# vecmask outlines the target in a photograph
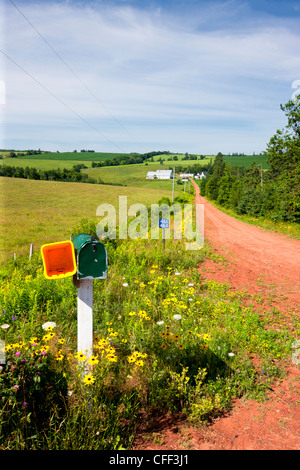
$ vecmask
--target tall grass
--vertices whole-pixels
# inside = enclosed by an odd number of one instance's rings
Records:
[[[0,251],[0,262],[13,258],[15,252],[18,255],[29,254],[29,247],[32,242],[35,250],[39,250],[43,243],[49,243],[61,240],[69,239],[74,225],[78,224],[83,218],[95,218],[97,208],[100,204],[107,203],[111,204],[115,207],[118,217],[119,203],[119,196],[127,196],[129,208],[131,204],[138,203],[149,205],[156,202],[161,197],[172,197],[172,189],[171,185],[152,186],[147,189],[130,187],[119,187],[99,185],[93,185],[82,183],[69,183],[50,181],[40,181],[1,177],[0,182],[1,197],[0,202],[0,216],[1,220],[0,235],[1,240]]]

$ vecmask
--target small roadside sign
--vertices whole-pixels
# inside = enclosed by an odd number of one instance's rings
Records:
[[[165,229],[169,228],[169,219],[160,218],[159,221],[159,228]]]
[[[169,227],[169,219],[161,218],[159,220],[159,228],[163,229],[162,230],[163,246],[164,251],[165,249],[165,229],[168,229]]]

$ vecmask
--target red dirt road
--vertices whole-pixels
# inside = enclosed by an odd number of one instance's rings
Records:
[[[228,282],[233,288],[245,289],[252,293],[262,291],[286,296],[295,302],[295,306],[300,307],[300,241],[291,239],[286,236],[272,232],[268,232],[258,227],[244,223],[220,211],[199,195],[199,187],[194,183],[196,194],[196,203],[204,204],[204,236],[216,250],[216,252],[225,258],[228,263],[225,271],[223,266],[208,262],[204,267],[207,271],[207,277],[216,279],[222,282]]]
[[[290,313],[300,315],[300,241],[291,239],[283,235],[265,231],[261,228],[243,223],[220,211],[199,195],[199,187],[194,183],[196,192],[195,203],[204,204],[204,236],[212,246],[216,254],[221,255],[226,261],[205,261],[199,268],[203,278],[229,283],[232,289],[240,291],[247,291],[249,297],[260,296],[264,300],[257,303],[257,307],[262,314],[271,307],[279,309],[285,316],[288,326]],[[168,450],[300,450],[300,367],[290,361],[287,377],[275,384],[269,394],[267,402],[259,403],[253,400],[237,400],[232,411],[225,416],[217,419],[210,425],[203,428],[194,428],[184,423],[171,422],[164,416],[155,429],[155,443],[151,437],[145,439],[140,435],[134,449]]]

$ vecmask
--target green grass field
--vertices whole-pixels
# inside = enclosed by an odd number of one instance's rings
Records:
[[[105,203],[113,204],[118,214],[119,195],[128,196],[128,207],[136,202],[148,205],[155,203],[164,196],[171,198],[172,192],[170,184],[162,184],[170,182],[161,182],[160,187],[154,186],[146,188],[97,185],[78,183],[69,183],[50,181],[40,181],[23,179],[0,177],[1,203],[0,209],[1,223],[1,238],[0,257],[1,261],[16,254],[29,253],[29,247],[32,242],[36,251],[44,243],[66,240],[70,238],[70,230],[84,218],[96,218],[96,210],[99,205]]]
[[[248,168],[254,163],[257,165],[262,165],[263,170],[264,169],[268,169],[270,167],[267,163],[267,157],[264,155],[255,155],[235,156],[225,155],[224,158],[225,163],[229,163],[233,166],[238,166]]]

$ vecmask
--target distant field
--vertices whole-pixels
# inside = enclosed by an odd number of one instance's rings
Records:
[[[206,165],[214,161],[216,155],[205,155],[205,158],[201,160],[199,154],[197,160],[184,160],[185,156],[184,154],[161,154],[153,157],[154,162],[158,162],[162,158],[164,165],[173,166],[180,165],[189,166],[197,164],[202,165]],[[263,155],[243,155],[239,156],[225,155],[223,157],[225,162],[229,163],[233,166],[239,166],[243,167],[248,168],[254,163],[258,165],[262,165],[264,170],[270,167],[266,164],[267,157]],[[177,161],[173,158],[177,156]],[[174,160],[168,160],[172,158]],[[147,162],[150,164],[152,162]]]
[[[146,180],[147,171],[154,171],[163,167],[157,164],[152,163],[151,165],[140,164],[97,168],[91,168],[83,170],[86,173],[91,177],[96,179],[100,178],[105,183],[126,185],[131,187],[144,188],[148,190],[156,189],[157,190],[167,190],[172,191],[172,180]],[[175,191],[179,191],[179,186],[175,184]]]
[[[179,165],[187,164],[185,165],[202,164],[206,164],[210,162],[211,158],[214,160],[215,156],[208,156],[206,155],[204,159],[200,160],[200,155],[201,154],[197,155],[197,160],[184,160],[185,156],[185,154],[162,154],[160,155],[155,155],[153,158],[154,162],[158,162],[161,158],[164,162],[164,164],[172,165],[181,164]],[[152,162],[148,161],[149,165]],[[174,158],[178,158],[175,161]]]
[[[148,205],[155,203],[163,196],[172,197],[171,189],[162,189],[154,186],[147,189],[134,187],[119,187],[78,183],[69,183],[50,181],[40,181],[23,179],[0,177],[0,186],[1,199],[0,203],[1,231],[0,261],[6,259],[15,253],[20,254],[29,253],[29,247],[32,242],[37,251],[43,243],[66,240],[70,238],[71,229],[75,226],[84,218],[96,218],[96,208],[103,203],[113,204],[118,214],[119,195],[128,196],[128,206],[134,203],[140,203]]]
[[[267,157],[264,155],[250,155],[246,156],[224,156],[224,162],[229,163],[233,166],[238,166],[248,168],[254,163],[258,165],[262,165],[263,170],[264,169],[268,169],[270,167],[267,163]]]
[[[72,169],[74,165],[80,164],[81,163],[87,166],[91,166],[91,162],[87,161],[75,160],[50,160],[42,158],[43,159],[36,159],[32,158],[32,159],[25,157],[20,157],[16,158],[8,158],[0,159],[0,165],[9,165],[15,167],[20,167],[25,168],[25,167],[41,169],[42,170],[52,170],[59,169],[63,170],[64,168],[68,169]]]
[[[101,161],[110,160],[118,156],[127,155],[123,153],[115,153],[93,152],[67,152],[57,153],[52,152],[50,153],[43,153],[39,155],[32,155],[18,156],[17,158],[13,158],[13,160],[23,159],[36,160],[54,160],[59,161],[61,160],[66,161],[70,160],[75,161],[80,161],[84,162],[86,161],[90,162],[95,161]],[[2,152],[1,151],[2,155],[6,156],[9,152]]]

